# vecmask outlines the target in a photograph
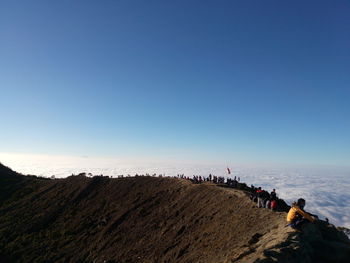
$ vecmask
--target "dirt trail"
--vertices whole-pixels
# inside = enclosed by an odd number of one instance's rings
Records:
[[[0,199],[0,258],[3,262],[155,262],[278,262],[349,262],[350,254],[350,243],[345,235],[332,226],[320,222],[307,228],[303,234],[295,233],[285,226],[285,213],[258,208],[242,191],[224,188],[208,183],[197,185],[185,180],[169,178],[139,177],[135,178],[113,179],[102,177],[87,178],[82,176],[69,177],[65,179],[47,180],[19,176],[16,180],[10,181],[14,188],[9,187],[8,178],[13,178],[0,168],[0,191],[7,186],[7,195]]]

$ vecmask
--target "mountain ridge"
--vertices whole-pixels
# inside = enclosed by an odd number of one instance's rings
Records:
[[[350,240],[340,231],[323,221],[308,225],[301,234],[286,227],[285,212],[275,212],[265,209],[257,208],[244,191],[221,187],[212,183],[194,184],[187,180],[171,178],[141,177],[113,179],[99,176],[91,178],[83,176],[73,176],[63,179],[47,179],[21,175],[0,164],[0,191],[6,193],[0,196],[0,259],[5,262],[200,262],[347,262],[350,257]]]

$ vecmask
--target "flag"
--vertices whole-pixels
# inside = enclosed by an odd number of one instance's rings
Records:
[[[231,172],[229,168],[227,166],[227,170],[228,174],[231,174]]]

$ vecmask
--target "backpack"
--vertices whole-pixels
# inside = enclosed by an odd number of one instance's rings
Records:
[[[277,210],[277,201],[276,200],[272,200],[270,204],[271,205],[271,209],[275,210],[276,208]]]

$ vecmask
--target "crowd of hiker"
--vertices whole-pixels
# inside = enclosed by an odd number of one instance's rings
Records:
[[[201,176],[193,175],[192,178],[188,177],[183,174],[176,174],[178,175],[173,177],[177,178],[189,180],[195,184],[199,184],[205,182],[212,182],[216,184],[220,184],[232,188],[239,188],[251,192],[250,197],[251,200],[257,203],[258,208],[267,208],[276,211],[278,206],[278,199],[275,188],[271,193],[261,189],[261,187],[255,188],[252,184],[250,188],[245,185],[247,184],[240,184],[240,177],[234,176],[234,178],[226,178],[222,176],[217,176],[210,174],[207,176]]]
[[[250,199],[257,203],[257,206],[260,208],[267,208],[273,210],[277,210],[278,202],[277,204],[278,198],[275,189],[274,188],[270,194],[268,191],[264,190],[260,187],[256,188],[253,186],[252,187],[253,191],[250,196]]]
[[[260,187],[256,187],[252,185],[248,188],[245,183],[241,184],[240,181],[240,177],[228,178],[215,176],[210,173],[208,177],[203,176],[199,176],[193,175],[192,178],[187,177],[183,174],[179,174],[175,177],[189,180],[193,183],[197,184],[205,182],[212,182],[216,184],[223,184],[228,187],[235,188],[239,188],[250,192],[250,199],[257,204],[257,208],[263,208],[270,209],[273,211],[284,211],[288,208],[287,221],[287,225],[298,231],[301,231],[301,226],[308,222],[314,222],[319,216],[304,211],[304,207],[307,201],[301,198],[297,201],[292,203],[292,205],[290,208],[283,200],[278,198],[275,188],[270,192],[265,190]],[[279,207],[279,203],[282,207]],[[328,219],[325,220],[328,222]]]
[[[207,177],[203,176],[193,175],[192,178],[188,177],[187,177],[183,174],[178,174],[175,178],[177,177],[178,178],[190,180],[191,182],[196,184],[206,182],[223,183],[221,184],[225,183],[225,178],[223,177],[213,176],[215,175],[209,174]]]
[[[206,177],[207,176],[201,176],[193,175],[192,178],[187,177],[183,174],[178,174],[175,178],[185,179],[189,180],[193,183],[198,184],[205,182],[212,182],[216,184],[223,184],[229,187],[234,188],[238,188],[242,189],[242,185],[244,190],[247,190],[251,192],[250,199],[256,203],[259,208],[267,208],[276,211],[278,206],[278,199],[275,188],[269,193],[268,191],[264,190],[261,187],[255,188],[252,184],[250,188],[246,186],[246,184],[240,184],[240,177],[234,176],[234,178],[226,178],[222,176],[217,176],[210,174]]]
[[[237,186],[240,180],[240,177],[237,178],[235,175],[234,179],[228,178],[226,179],[225,177],[221,176],[217,176],[210,174],[207,176],[203,176],[193,175],[192,178],[188,177],[183,174],[176,174],[178,175],[173,177],[175,178],[186,179],[191,181],[191,182],[196,184],[206,182],[212,182],[216,184],[225,184],[232,187]]]

